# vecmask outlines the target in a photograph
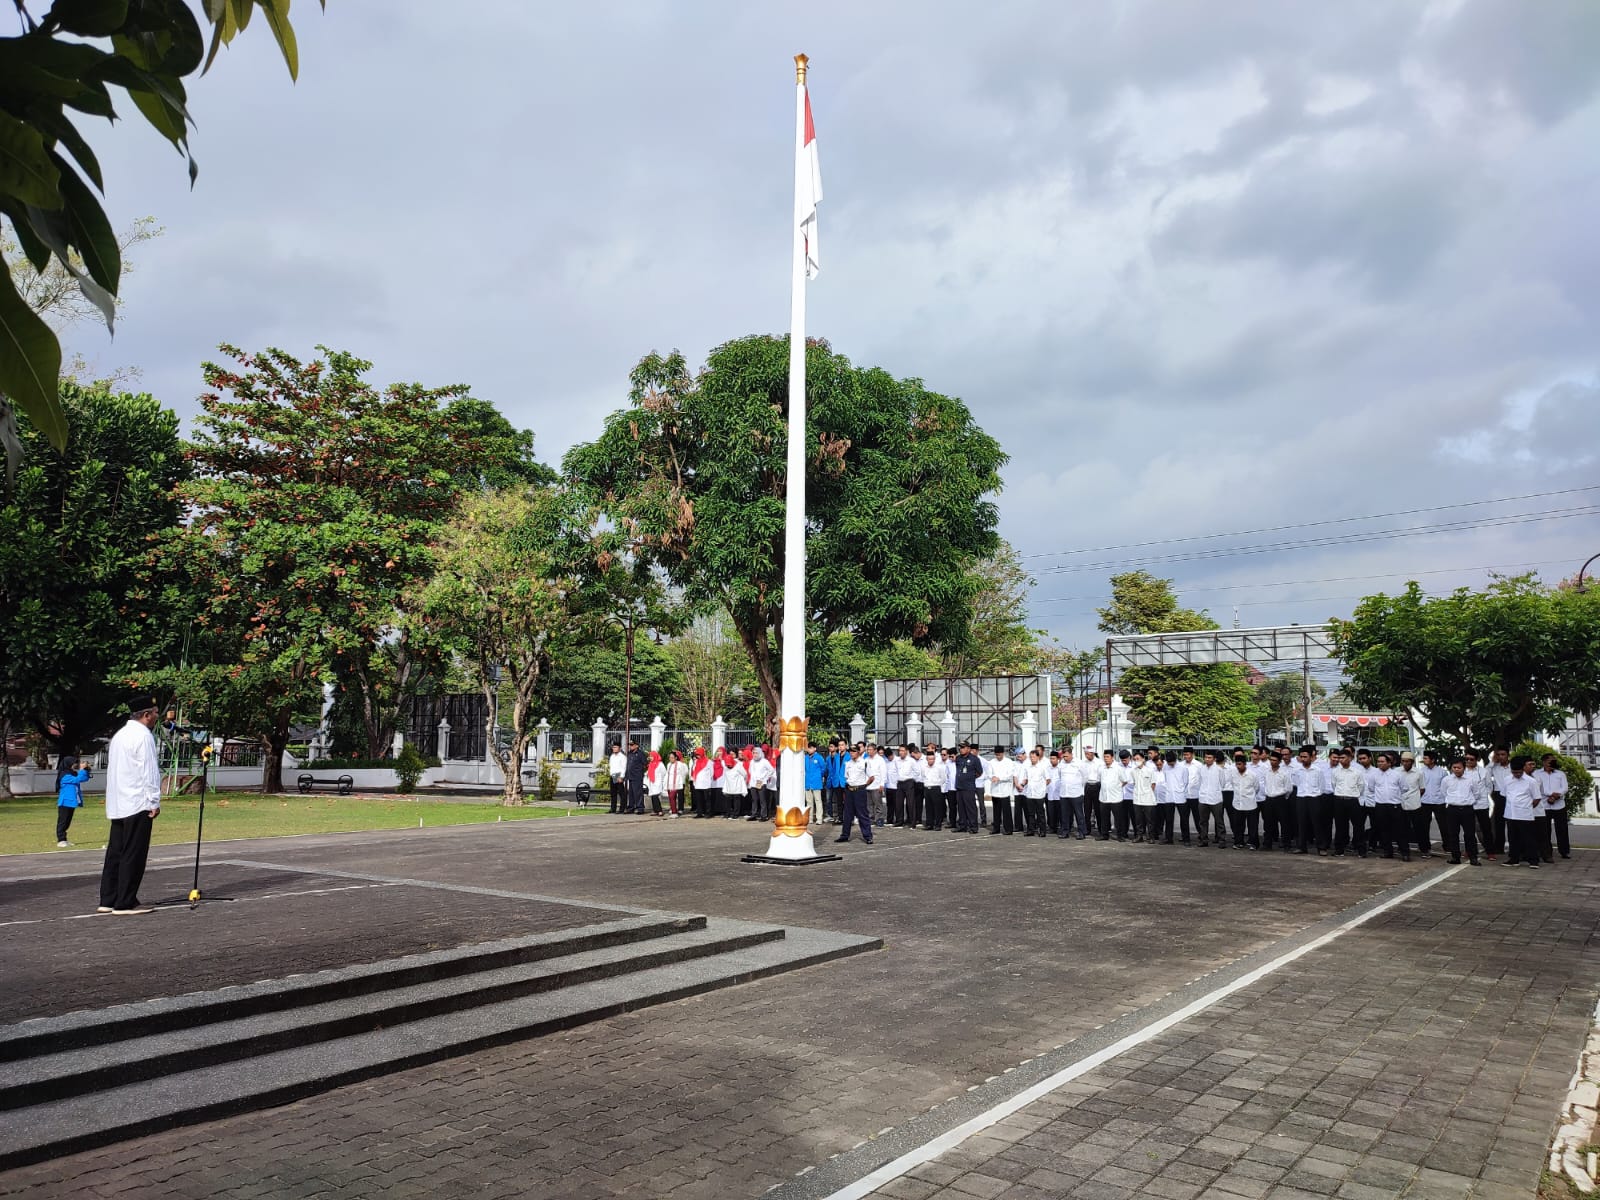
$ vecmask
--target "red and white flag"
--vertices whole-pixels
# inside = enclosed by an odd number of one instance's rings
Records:
[[[817,217],[817,207],[823,195],[817,146],[808,89],[801,83],[804,107],[803,133],[797,151],[795,198],[796,218],[803,239],[805,276],[809,279],[816,276],[820,268]]]

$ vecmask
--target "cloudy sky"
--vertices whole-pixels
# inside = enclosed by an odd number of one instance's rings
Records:
[[[1040,0],[788,4],[499,2],[454,5],[330,0],[327,13],[297,5],[302,81],[292,88],[264,30],[251,29],[192,92],[201,175],[191,194],[180,159],[135,121],[98,138],[115,218],[155,215],[167,233],[139,251],[116,344],[83,329],[69,340],[100,366],[138,364],[146,387],[187,415],[200,388],[198,364],[220,340],[307,354],[320,342],[374,359],[379,381],[465,382],[535,433],[551,461],[623,402],[628,368],[644,351],[680,348],[695,361],[720,340],[787,325],[793,52],[807,51],[824,174],[824,273],[811,287],[812,330],[843,353],[962,397],[1008,450],[1001,528],[1035,571],[1034,621],[1071,644],[1090,645],[1109,572],[1141,564],[1177,580],[1184,601],[1244,627],[1322,619],[1412,576],[1433,590],[1482,581],[1489,566],[1565,575],[1600,547],[1600,10],[1594,0],[1350,0],[1334,5],[1169,1],[1067,6]]]

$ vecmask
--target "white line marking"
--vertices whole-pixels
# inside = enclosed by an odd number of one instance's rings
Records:
[[[1249,986],[1464,869],[1464,865],[1450,868],[1426,879],[1309,942],[1274,959],[1069,1066],[827,1196],[824,1200],[860,1200],[924,1163],[932,1161],[987,1128],[1125,1052],[1156,1037],[1238,991]]]

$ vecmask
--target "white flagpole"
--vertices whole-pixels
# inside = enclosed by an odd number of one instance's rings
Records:
[[[807,56],[796,54],[795,204],[792,224],[792,277],[789,358],[784,594],[784,606],[781,625],[780,776],[776,818],[767,857],[799,860],[817,857],[809,825],[804,784],[804,755],[807,742],[805,704],[806,591],[805,586],[805,475],[806,394],[805,325],[806,276],[805,245],[799,219],[802,201],[810,202],[809,166],[805,149]]]

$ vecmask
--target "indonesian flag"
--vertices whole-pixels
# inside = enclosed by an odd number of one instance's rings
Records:
[[[803,238],[806,278],[815,278],[820,268],[817,215],[817,207],[823,196],[819,160],[808,90],[801,84],[804,101],[804,115],[803,136],[797,152],[795,199],[796,219]]]

